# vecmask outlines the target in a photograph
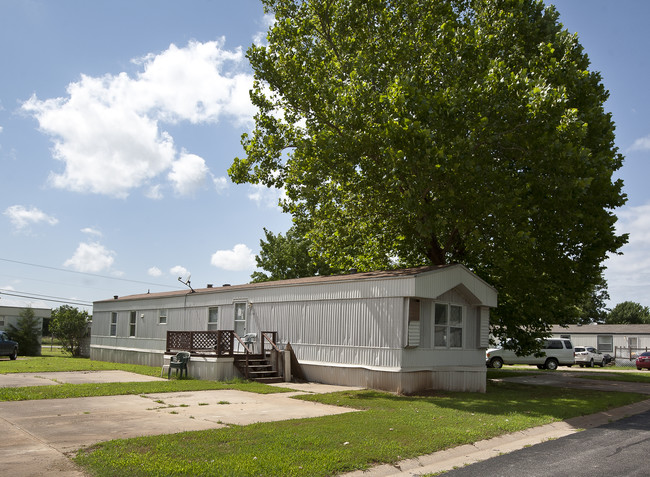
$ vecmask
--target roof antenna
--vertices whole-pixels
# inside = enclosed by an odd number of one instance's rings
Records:
[[[191,274],[188,274],[188,275],[185,281],[183,281],[182,277],[178,277],[178,281],[190,288],[191,292],[191,293],[195,293],[195,291],[191,286],[190,282]]]

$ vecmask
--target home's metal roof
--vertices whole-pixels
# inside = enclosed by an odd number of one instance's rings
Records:
[[[623,334],[627,335],[634,334],[646,334],[650,335],[650,324],[592,324],[588,325],[568,325],[566,328],[559,325],[553,325],[551,332],[554,334]]]
[[[424,266],[404,269],[351,273],[338,275],[322,276],[316,276],[294,279],[262,282],[236,285],[227,285],[219,287],[199,288],[195,288],[195,294],[217,293],[230,291],[263,288],[283,287],[303,285],[315,285],[327,283],[376,279],[385,279],[411,277],[426,273],[438,271],[448,268],[458,266],[465,268],[463,265],[455,264],[450,265],[430,266]],[[149,293],[138,294],[97,301],[95,303],[113,302],[117,300],[134,300],[141,299],[162,298],[178,296],[183,296],[192,293],[189,289],[186,289],[167,292]]]

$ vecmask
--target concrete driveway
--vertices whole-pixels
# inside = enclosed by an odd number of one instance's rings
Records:
[[[313,392],[330,392],[353,388],[304,383],[297,392],[264,395],[234,390],[222,390],[46,400],[11,402],[0,402],[0,452],[3,475],[22,476],[84,475],[67,457],[79,449],[102,441],[123,438],[219,428],[229,424],[243,425],[252,423],[312,417],[349,412],[354,410],[291,399],[291,396]],[[147,381],[160,379],[119,371],[70,373],[39,373],[19,375],[0,375],[0,386],[23,386],[33,383],[54,385],[64,382],[104,382]]]
[[[16,373],[0,374],[0,387],[15,387],[38,386],[48,385],[94,383],[121,382],[138,382],[161,381],[165,379],[116,370],[110,370],[106,371],[86,371],[64,372],[24,373]]]
[[[606,391],[611,391],[628,392],[646,394],[650,394],[650,383],[596,380],[581,378],[577,373],[556,371],[554,372],[537,372],[531,375],[505,378],[503,379],[507,381],[535,385],[554,386],[577,389],[584,389]],[[605,373],[608,371],[599,371]]]

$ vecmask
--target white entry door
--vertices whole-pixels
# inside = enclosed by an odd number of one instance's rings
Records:
[[[246,334],[248,329],[247,316],[247,303],[243,302],[239,303],[235,303],[234,331],[241,339]]]

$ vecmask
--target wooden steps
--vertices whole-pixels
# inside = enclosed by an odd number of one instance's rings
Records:
[[[248,354],[248,366],[247,363],[246,355],[236,355],[234,363],[235,366],[243,376],[250,380],[267,384],[283,382],[284,380],[282,376],[278,373],[264,356],[257,354]]]

